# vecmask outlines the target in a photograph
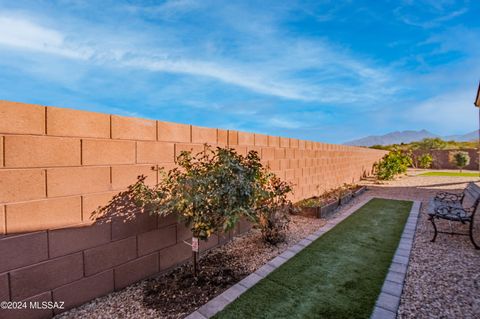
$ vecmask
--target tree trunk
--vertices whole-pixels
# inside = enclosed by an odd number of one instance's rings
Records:
[[[193,275],[196,279],[198,272],[198,259],[199,245],[199,241],[198,237],[194,236],[192,238],[192,250],[193,268]]]
[[[192,251],[193,263],[193,275],[196,279],[197,275],[197,255],[198,253],[194,251]]]

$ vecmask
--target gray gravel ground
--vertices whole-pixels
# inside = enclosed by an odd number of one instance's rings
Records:
[[[443,234],[438,235],[436,242],[430,242],[433,233],[431,224],[427,219],[426,209],[429,198],[440,190],[461,191],[469,181],[478,181],[480,178],[462,177],[449,177],[417,176],[418,171],[410,171],[407,177],[381,185],[370,184],[369,195],[383,197],[420,200],[423,202],[421,213],[409,265],[404,289],[398,314],[398,318],[480,318],[480,250],[475,250],[467,236],[454,236]],[[458,223],[452,223],[453,229],[460,232],[466,232],[466,227],[459,227]],[[440,222],[440,227],[444,230],[450,230],[449,222]]]

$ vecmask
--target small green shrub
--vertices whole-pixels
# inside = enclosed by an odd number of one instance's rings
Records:
[[[450,159],[452,163],[460,169],[460,173],[464,167],[470,164],[470,157],[468,153],[469,152],[461,151],[451,152],[451,157]]]
[[[317,207],[321,206],[323,202],[322,198],[318,197],[314,196],[316,197],[312,197],[305,199],[304,199],[296,203],[296,206],[301,207],[309,208],[313,207]]]
[[[430,168],[433,162],[433,158],[430,154],[426,153],[420,156],[418,162],[419,160],[419,167],[422,168],[426,169]]]
[[[337,200],[346,194],[351,193],[362,187],[356,184],[346,184],[346,182],[343,186],[339,187],[326,191],[321,195],[308,198],[304,199],[300,201],[295,204],[296,207],[303,207],[307,208],[316,207],[320,207],[335,200]]]
[[[397,175],[405,173],[408,167],[412,165],[412,161],[411,157],[407,154],[397,150],[394,150],[385,155],[378,163],[376,163],[374,168],[377,179],[382,180],[389,180],[393,179]]]
[[[445,149],[448,143],[444,141],[440,138],[425,138],[422,140],[417,142],[413,142],[411,143],[413,148],[422,150],[423,151],[429,151],[434,150]]]
[[[256,213],[253,221],[261,231],[263,240],[268,243],[272,244],[276,244],[284,241],[286,236],[286,231],[290,220],[289,215],[295,209],[289,199],[288,201],[287,195],[292,191],[290,184],[280,180],[280,179],[273,174],[265,171],[263,176],[264,177],[258,180],[260,187],[255,203],[255,207]]]

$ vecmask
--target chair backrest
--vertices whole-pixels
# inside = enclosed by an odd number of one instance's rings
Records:
[[[464,191],[464,196],[462,200],[462,204],[465,208],[469,208],[473,207],[476,209],[480,201],[480,186],[479,186],[473,182],[470,182],[467,186]]]

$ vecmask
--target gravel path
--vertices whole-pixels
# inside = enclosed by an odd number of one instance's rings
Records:
[[[407,177],[381,185],[369,184],[370,191],[367,193],[371,196],[419,200],[424,202],[421,213],[409,265],[404,289],[398,314],[398,318],[480,318],[480,250],[475,250],[467,236],[452,236],[444,234],[439,234],[435,243],[430,242],[433,233],[431,224],[427,219],[426,209],[429,198],[440,190],[459,191],[463,189],[468,181],[478,181],[478,178],[458,177],[437,177],[417,176],[417,171],[411,171]],[[452,223],[455,230],[465,232],[466,228]],[[438,223],[442,229],[449,229],[448,222]]]

